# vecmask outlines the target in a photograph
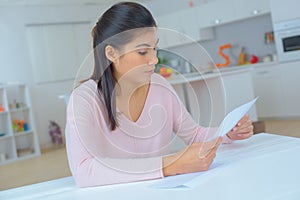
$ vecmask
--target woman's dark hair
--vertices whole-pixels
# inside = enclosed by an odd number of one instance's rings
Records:
[[[115,79],[113,75],[113,70],[112,63],[107,58],[105,54],[105,47],[108,45],[118,49],[133,40],[136,35],[132,32],[128,31],[133,29],[151,27],[157,27],[154,19],[150,12],[143,6],[139,4],[131,2],[122,2],[114,5],[105,12],[99,19],[92,31],[94,55],[94,71],[91,78],[97,82],[98,93],[103,95],[104,101],[106,106],[111,130],[115,130],[117,125],[116,112],[116,99],[114,93]],[[129,33],[121,36],[123,37],[112,37],[127,31]]]

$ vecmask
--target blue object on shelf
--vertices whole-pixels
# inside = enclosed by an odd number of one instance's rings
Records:
[[[24,129],[24,131],[28,131],[29,130],[28,123],[24,123],[23,127]]]

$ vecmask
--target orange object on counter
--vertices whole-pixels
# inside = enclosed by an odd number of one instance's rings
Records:
[[[0,106],[0,112],[4,112],[4,107]]]
[[[219,52],[218,50],[219,55],[225,59],[225,62],[224,63],[220,63],[216,64],[216,67],[228,67],[226,66],[230,65],[231,62],[229,57],[225,54],[223,52],[224,49],[231,48],[232,46],[229,42],[228,44],[222,45],[219,47]]]

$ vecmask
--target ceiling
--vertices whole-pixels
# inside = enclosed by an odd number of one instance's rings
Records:
[[[57,5],[111,5],[117,2],[120,2],[120,0],[0,0],[0,6],[38,6]],[[146,2],[151,1],[153,0],[136,0],[136,2]]]

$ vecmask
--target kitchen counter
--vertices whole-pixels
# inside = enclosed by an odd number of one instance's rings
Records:
[[[223,76],[230,75],[238,73],[250,72],[249,71],[253,69],[251,68],[231,68],[233,69],[219,70],[218,69],[207,72],[202,73],[200,72],[188,73],[190,74],[184,74],[174,75],[167,79],[172,85],[179,84],[196,81],[204,80],[221,77]]]
[[[256,68],[268,66],[272,65],[276,65],[279,63],[277,62],[262,62],[260,63],[252,64],[240,66],[236,66],[221,68],[217,68],[213,70],[204,72],[203,73],[199,72],[195,72],[187,74],[172,75],[171,77],[167,78],[167,79],[172,85],[186,83],[196,81],[205,80],[224,76],[231,75],[239,73],[243,73],[248,72]]]

